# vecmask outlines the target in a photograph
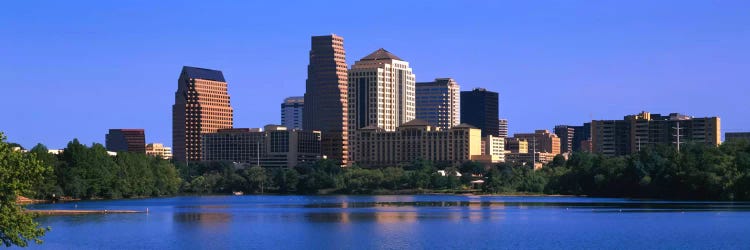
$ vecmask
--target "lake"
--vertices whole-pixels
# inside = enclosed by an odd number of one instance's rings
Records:
[[[359,196],[196,196],[104,201],[86,201],[69,203],[32,205],[33,209],[79,209],[148,210],[148,213],[39,217],[40,223],[53,229],[45,235],[43,245],[31,245],[31,248],[68,249],[372,249],[607,249],[615,248],[640,249],[680,249],[697,248],[729,249],[750,248],[750,203],[712,202],[688,202],[568,197],[522,197],[443,195]]]

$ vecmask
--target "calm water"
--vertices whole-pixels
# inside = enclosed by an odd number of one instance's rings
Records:
[[[41,217],[40,223],[53,227],[44,238],[45,244],[31,248],[69,249],[355,249],[538,249],[585,248],[606,249],[619,248],[684,249],[688,248],[735,249],[750,249],[750,203],[726,203],[643,201],[634,200],[562,197],[507,197],[485,196],[418,195],[414,196],[217,196],[183,197],[36,205],[36,209],[93,209],[149,210],[148,214],[119,214]]]

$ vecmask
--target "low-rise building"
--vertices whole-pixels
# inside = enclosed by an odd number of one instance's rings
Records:
[[[162,143],[151,143],[146,145],[146,154],[152,156],[156,156],[160,157],[164,159],[172,159],[172,149],[173,148],[164,146]]]
[[[373,126],[368,126],[357,130],[352,138],[353,147],[352,160],[357,164],[364,167],[376,167],[403,166],[411,163],[418,158],[436,163],[445,163],[457,166],[476,157],[481,156],[481,130],[467,124],[461,124],[446,130],[441,130],[430,125],[425,121],[416,119],[400,125],[395,131],[389,131]]]
[[[742,140],[748,140],[746,141],[750,142],[750,132],[726,132],[725,135],[724,141],[726,142]]]
[[[269,125],[262,129],[258,128],[252,129],[246,128],[221,129],[217,132],[203,135],[203,160],[208,161],[228,161],[258,165],[265,167],[294,167],[303,162],[312,162],[321,158],[321,131],[289,130],[285,126]]]

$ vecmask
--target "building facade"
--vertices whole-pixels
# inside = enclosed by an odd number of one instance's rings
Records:
[[[172,148],[171,147],[167,147],[160,143],[150,143],[146,145],[146,153],[147,155],[160,157],[164,159],[172,159],[173,157],[172,152]]]
[[[215,132],[221,129],[233,127],[233,113],[228,92],[228,86],[221,71],[208,69],[184,66],[178,80],[178,88],[175,94],[175,103],[172,109],[172,121],[173,127],[172,136],[174,151],[174,160],[178,162],[195,161],[202,161],[201,145],[202,135]]]
[[[145,154],[146,153],[145,142],[145,134],[144,129],[110,129],[105,139],[106,149],[113,152],[129,152]]]
[[[431,125],[443,129],[447,129],[460,124],[460,86],[451,78],[438,78],[431,82],[422,82],[416,83],[415,100],[416,98],[416,119],[427,121]]]
[[[504,138],[508,138],[508,120],[506,119],[499,119],[498,122],[498,136]]]
[[[499,112],[498,101],[498,93],[481,88],[477,88],[471,91],[462,91],[460,97],[460,115],[461,123],[470,124],[482,130],[482,136],[492,135],[495,136],[499,136],[499,121],[498,116]]]
[[[554,132],[561,141],[561,145],[560,149],[562,153],[572,153],[574,148],[573,144],[575,132],[575,130],[572,126],[562,125],[558,125],[554,127]]]
[[[501,137],[489,135],[482,138],[482,155],[486,156],[485,158],[485,162],[494,163],[499,163],[505,161],[505,139]]]
[[[636,115],[625,116],[623,120],[596,120],[591,122],[591,144],[593,152],[609,156],[629,155],[646,147],[656,145],[679,145],[690,142],[716,146],[720,145],[720,119],[716,117],[696,118],[676,113],[672,113],[666,116],[658,114],[653,114],[644,111]]]
[[[281,105],[281,125],[286,127],[290,129],[303,129],[304,96],[297,96],[295,97],[291,97],[285,98],[283,103]]]
[[[556,135],[552,133],[548,130],[537,130],[533,133],[520,133],[514,134],[514,138],[526,140],[528,143],[528,150],[531,152],[540,152],[551,153],[553,156],[561,153],[561,145],[560,138]]]
[[[726,133],[725,134],[725,142],[737,141],[742,140],[748,140],[746,141],[750,142],[750,132],[728,132]]]
[[[353,141],[358,144],[358,150],[353,151],[353,161],[357,164],[364,167],[377,167],[400,166],[412,163],[416,158],[439,163],[457,165],[481,156],[481,131],[467,124],[461,124],[447,130],[441,130],[431,126],[425,121],[416,119],[401,125],[396,131],[390,131],[374,126],[370,126],[360,129],[355,132],[357,139]]]
[[[348,88],[349,102],[349,131],[374,125],[387,131],[394,131],[402,124],[415,119],[415,76],[412,72],[408,62],[381,48],[356,62],[349,71],[349,84]]]
[[[311,49],[309,54],[308,77],[306,81],[306,92],[304,96],[305,107],[303,117],[303,127],[307,130],[321,131],[321,150],[323,155],[344,165],[348,164],[349,145],[348,138],[348,77],[343,38],[336,35],[313,36],[311,40]]]
[[[506,138],[505,141],[505,148],[506,153],[520,153],[524,154],[529,152],[528,147],[529,149],[528,141],[524,139],[514,138]]]
[[[252,129],[246,128],[223,129],[213,133],[204,135],[203,142],[203,156],[206,161],[229,161],[267,167],[284,167],[291,168],[306,162],[313,162],[321,158],[321,133],[318,131],[288,130],[285,126],[269,125],[262,129],[258,128]]]

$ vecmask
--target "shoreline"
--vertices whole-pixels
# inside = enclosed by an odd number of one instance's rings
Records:
[[[143,213],[147,213],[147,211],[125,210],[77,210],[57,209],[52,210],[26,210],[23,212],[44,216],[50,216],[73,215],[79,215],[100,214],[130,214]]]

